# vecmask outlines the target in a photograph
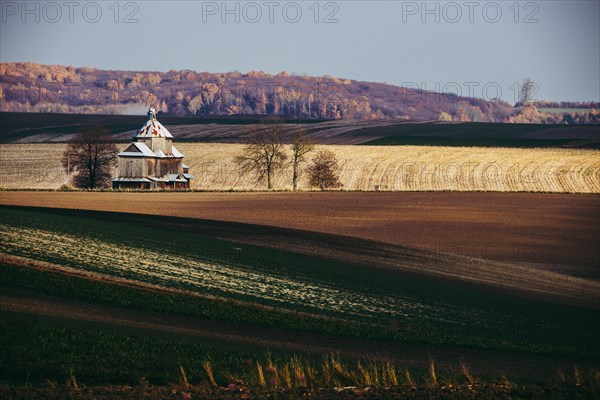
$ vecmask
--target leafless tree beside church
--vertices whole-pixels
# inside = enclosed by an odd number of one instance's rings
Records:
[[[117,155],[118,150],[116,146],[112,141],[109,131],[102,127],[97,126],[81,128],[75,137],[69,142],[62,159],[62,164],[69,176],[73,175],[72,182],[74,186],[81,188],[92,189],[110,187],[112,176],[112,170],[117,162]]]

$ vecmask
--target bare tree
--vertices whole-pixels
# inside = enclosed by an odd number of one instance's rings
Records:
[[[522,83],[521,90],[520,88],[519,104],[523,106],[532,101],[534,96],[537,89],[537,86],[534,81],[529,78],[525,78]]]
[[[102,127],[95,126],[81,128],[78,133],[69,143],[63,155],[62,164],[68,174],[74,173],[73,183],[76,187],[92,189],[108,187],[111,182],[111,170],[116,164],[118,149],[111,139],[110,132]]]
[[[267,180],[267,188],[272,190],[272,178],[275,171],[281,168],[287,158],[285,153],[283,144],[284,132],[282,126],[282,120],[276,117],[270,117],[262,120],[263,126],[252,126],[249,130],[247,137],[247,144],[242,153],[236,157],[236,163],[240,166],[243,173],[256,173],[259,181]]]
[[[329,188],[338,188],[343,186],[339,180],[336,171],[338,167],[337,159],[334,153],[328,150],[320,150],[312,161],[312,164],[307,168],[310,176],[310,184],[314,187],[318,187],[322,190]]]
[[[292,153],[292,165],[293,171],[292,182],[293,190],[297,190],[301,164],[306,163],[306,155],[314,149],[314,145],[309,139],[303,129],[297,129],[294,133],[293,141],[291,145]]]

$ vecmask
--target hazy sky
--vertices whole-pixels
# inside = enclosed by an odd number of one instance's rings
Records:
[[[582,101],[600,101],[600,1],[458,1],[454,2],[390,1],[258,1],[254,2],[170,1],[9,1],[1,0],[0,57],[1,62],[21,61],[126,70],[154,70],[185,69],[214,72],[261,70],[276,73],[282,70],[313,75],[325,75],[408,86],[421,86],[425,89],[491,98],[498,95],[514,104],[516,83],[528,76],[540,86],[535,99]]]

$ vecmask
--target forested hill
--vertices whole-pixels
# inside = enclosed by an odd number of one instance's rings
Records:
[[[117,114],[136,114],[145,112],[147,105],[155,104],[159,111],[175,115],[282,114],[297,118],[342,119],[396,118],[410,120],[451,119],[457,121],[505,121],[516,111],[508,104],[491,102],[404,88],[381,83],[364,82],[328,77],[295,76],[282,72],[276,75],[253,71],[247,72],[211,73],[186,70],[159,72],[118,71],[25,63],[1,63],[0,68],[0,81],[2,88],[0,95],[0,111]]]
[[[279,114],[302,119],[380,119],[466,121],[556,123],[565,122],[562,114],[539,113],[535,106],[516,108],[505,102],[490,102],[482,99],[461,97],[451,94],[443,94],[379,83],[357,81],[326,76],[320,77],[290,75],[285,72],[273,75],[258,71],[219,73],[197,72],[188,70],[161,72],[118,71],[55,65],[44,65],[32,63],[0,63],[0,111],[105,114],[143,114],[151,103],[160,111],[173,115],[252,115]],[[591,122],[586,113],[583,120],[568,118],[568,123]]]

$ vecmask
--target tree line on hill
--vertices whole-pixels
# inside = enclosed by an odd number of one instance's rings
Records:
[[[516,107],[499,100],[488,101],[474,97],[463,97],[450,93],[438,93],[407,87],[400,87],[382,83],[364,82],[327,76],[319,77],[293,75],[283,72],[273,75],[259,71],[218,73],[198,72],[187,70],[172,70],[165,72],[118,71],[29,63],[0,63],[0,111],[111,114],[141,114],[152,104],[160,111],[173,115],[284,115],[288,118],[317,119],[370,119],[391,118],[403,120],[429,120],[493,122],[592,123],[598,123],[598,115],[595,111],[582,118],[566,118],[537,110],[535,103],[520,104]]]
[[[578,101],[562,101],[560,102],[554,101],[541,100],[532,102],[537,108],[549,108],[572,109],[600,109],[600,102],[586,101],[582,102]]]

